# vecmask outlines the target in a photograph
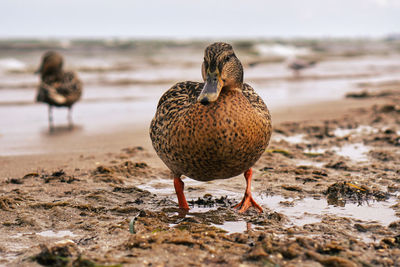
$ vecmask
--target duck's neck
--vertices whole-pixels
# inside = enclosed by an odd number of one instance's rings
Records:
[[[225,96],[233,95],[238,93],[242,93],[242,87],[243,85],[241,84],[239,85],[228,87],[226,87],[222,88],[220,95]]]

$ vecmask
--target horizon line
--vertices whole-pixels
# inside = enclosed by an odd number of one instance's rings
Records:
[[[0,36],[0,41],[15,40],[85,40],[171,40],[175,41],[186,40],[194,41],[222,39],[229,40],[291,40],[324,39],[340,40],[341,39],[362,39],[377,40],[386,39],[392,37],[400,37],[400,32],[398,33],[394,33],[378,35],[334,35],[309,35],[287,36],[223,36],[219,37],[215,36],[166,36],[162,35],[146,36],[127,36],[114,36],[110,35],[82,36],[79,35],[75,36],[59,36],[55,35],[51,36],[31,36],[27,35],[13,36]]]

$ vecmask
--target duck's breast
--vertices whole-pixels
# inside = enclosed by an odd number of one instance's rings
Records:
[[[251,167],[258,159],[266,148],[269,139],[268,124],[263,116],[258,113],[242,93],[236,91],[222,92],[217,101],[206,105],[195,103],[186,108],[184,115],[179,116],[165,133],[165,150],[159,152],[160,157],[175,174],[183,174],[197,180],[208,180],[229,178],[238,175]]]

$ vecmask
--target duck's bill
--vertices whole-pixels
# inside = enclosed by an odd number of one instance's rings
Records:
[[[207,104],[211,102],[213,102],[217,100],[223,86],[223,83],[221,79],[217,73],[209,73],[206,80],[203,88],[197,100],[199,102],[203,104]]]

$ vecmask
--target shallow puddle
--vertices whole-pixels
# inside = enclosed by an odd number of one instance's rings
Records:
[[[298,166],[313,166],[319,168],[324,167],[322,166],[326,163],[322,162],[319,162],[307,160],[294,160],[294,161],[297,167]]]
[[[269,197],[262,197],[258,198],[259,204],[262,204],[272,210],[283,214],[288,217],[292,224],[300,226],[321,221],[322,217],[326,215],[331,215],[341,217],[345,217],[366,222],[375,222],[380,223],[385,226],[389,225],[390,223],[399,219],[395,214],[395,211],[390,207],[396,203],[396,198],[391,198],[386,201],[372,201],[363,205],[359,205],[355,203],[346,203],[345,207],[340,207],[328,204],[326,198],[319,199],[307,198],[301,199],[285,198],[281,196],[271,196]],[[285,205],[285,203],[290,202],[290,205]]]
[[[217,210],[218,207],[214,206],[216,207],[205,207],[197,205],[193,205],[195,206],[189,204],[190,210],[189,212],[192,213],[204,213],[210,211]]]
[[[360,126],[354,129],[347,129],[339,128],[335,129],[333,133],[335,136],[340,138],[351,135],[373,134],[380,132],[379,131],[379,130],[373,127],[366,125],[360,125]]]
[[[304,226],[302,225],[321,222],[322,218],[327,215],[350,218],[356,221],[368,223],[379,223],[386,226],[399,219],[395,214],[395,211],[390,207],[396,203],[396,198],[391,198],[385,201],[372,201],[359,206],[357,203],[348,203],[343,207],[333,205],[329,205],[325,198],[320,199],[308,198],[301,199],[285,198],[281,196],[275,196],[263,197],[259,196],[255,198],[258,203],[272,211],[278,212],[284,214],[289,220],[289,225]],[[211,224],[230,233],[242,233],[252,228],[250,224],[244,221],[225,221],[222,225],[216,224]],[[191,208],[188,217],[196,217],[195,213],[204,213],[218,208],[209,208],[196,205]]]
[[[281,213],[288,217],[291,225],[302,226],[306,224],[316,223],[320,222],[325,215],[350,218],[358,221],[379,223],[385,226],[389,225],[393,221],[399,220],[391,206],[396,204],[396,198],[392,197],[385,201],[371,201],[361,205],[349,202],[343,207],[329,205],[326,198],[316,199],[309,197],[301,199],[285,198],[279,195],[271,196],[265,196],[254,194],[254,198],[259,204],[272,211]],[[223,196],[228,196],[234,203],[240,201],[242,194],[234,191],[224,190],[220,190],[216,184],[212,184],[195,181],[191,179],[185,179],[185,186],[192,187],[200,186],[215,198],[219,198]],[[175,199],[175,194],[173,186],[169,181],[160,179],[152,183],[139,186],[141,189],[145,189],[155,194],[161,194],[168,195]],[[213,225],[219,228],[223,229],[230,233],[247,231],[248,225],[243,221],[239,221],[233,222],[229,221],[221,225]],[[197,216],[193,213],[205,213],[209,211],[216,210],[218,206],[209,207],[196,204],[190,206],[190,213],[186,216]],[[201,190],[186,193],[189,202],[203,196]],[[318,162],[305,162],[299,161],[298,164],[323,164]]]
[[[242,233],[246,231],[251,230],[251,223],[243,221],[225,221],[222,225],[216,224],[211,224],[214,226],[221,229],[225,230],[228,234],[237,233]]]
[[[368,158],[367,154],[370,150],[370,148],[361,143],[356,143],[354,144],[347,144],[340,147],[333,147],[332,150],[337,154],[344,157],[347,157],[354,161],[359,162],[363,162],[368,161]]]
[[[230,190],[223,190],[217,185],[219,181],[215,181],[205,182],[198,181],[188,178],[182,179],[184,183],[185,189],[185,194],[188,200],[194,200],[198,197],[203,196],[205,193],[213,195],[215,197],[220,196],[237,197],[238,194]],[[170,196],[175,197],[176,194],[174,189],[173,180],[163,179],[157,179],[145,184],[135,186],[140,189],[145,190],[157,195]],[[221,180],[222,182],[225,180]]]
[[[281,134],[277,134],[273,136],[273,140],[277,142],[283,140],[291,144],[309,143],[310,142],[305,139],[305,135],[303,134],[298,134],[290,136],[286,136]]]
[[[322,154],[325,153],[326,149],[318,148],[306,148],[308,149],[304,149],[304,153],[318,154]]]
[[[64,230],[56,232],[52,230],[45,230],[47,231],[43,231],[35,234],[45,237],[54,238],[68,237],[66,236],[72,237],[76,236],[75,234],[68,230]]]
[[[175,194],[175,192],[172,180],[160,179],[155,179],[150,182],[145,184],[141,184],[136,186],[137,188],[148,191],[154,194],[161,195],[166,195]]]
[[[37,235],[45,237],[55,238],[68,237],[66,236],[72,237],[76,236],[74,233],[68,230],[63,230],[55,232],[56,231],[51,230],[47,230],[45,231],[44,231],[36,233],[20,233],[10,236],[12,238],[20,238],[26,236]]]

